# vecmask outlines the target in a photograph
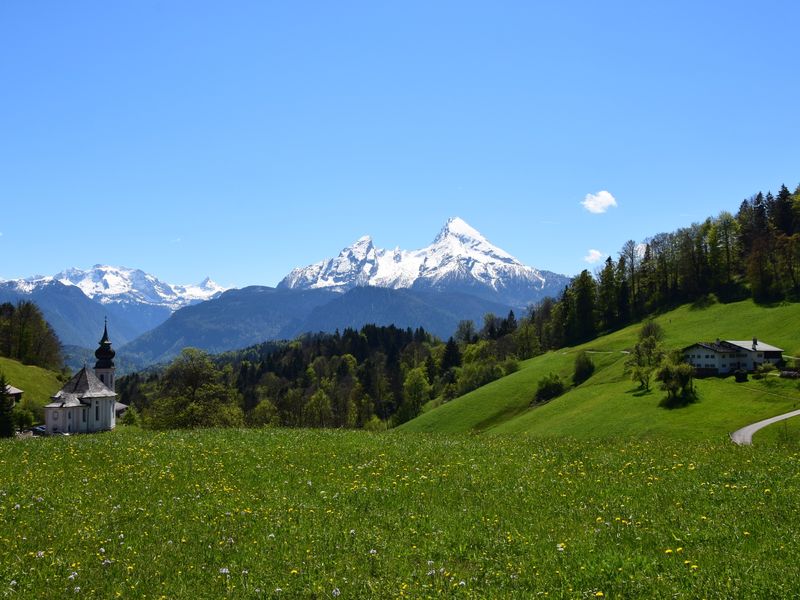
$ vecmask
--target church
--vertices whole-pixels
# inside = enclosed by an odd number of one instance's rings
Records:
[[[45,425],[47,434],[88,433],[114,429],[116,424],[116,407],[114,351],[111,347],[106,322],[103,335],[95,352],[96,362],[93,371],[85,366],[79,371],[51,398],[51,402],[45,406]]]

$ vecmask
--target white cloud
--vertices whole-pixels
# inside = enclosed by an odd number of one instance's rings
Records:
[[[584,261],[590,264],[594,264],[602,260],[606,255],[598,250],[594,249],[589,249],[588,254],[584,257]]]
[[[606,212],[611,207],[616,207],[617,203],[613,195],[607,191],[603,190],[593,194],[587,194],[581,203],[586,210],[594,214],[601,214]]]

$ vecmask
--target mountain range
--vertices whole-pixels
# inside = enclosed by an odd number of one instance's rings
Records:
[[[547,271],[541,271],[523,264],[505,251],[495,246],[462,219],[455,217],[449,219],[430,245],[419,250],[388,250],[376,248],[370,236],[361,237],[352,245],[343,249],[338,256],[301,268],[296,268],[278,284],[278,288],[293,289],[326,289],[342,292],[358,287],[369,286],[394,289],[421,289],[465,292],[508,305],[523,308],[547,295],[557,295],[568,282],[570,278]]]
[[[420,326],[440,337],[452,335],[460,319],[479,321],[485,313],[505,314],[511,309],[520,310],[546,296],[557,296],[569,282],[569,277],[527,266],[486,239],[461,218],[449,219],[430,245],[416,251],[377,249],[369,235],[342,250],[337,256],[291,271],[276,287],[256,286],[227,290],[207,278],[198,285],[171,285],[138,269],[97,265],[89,269],[68,269],[57,274],[0,282],[0,301],[32,300],[38,304],[64,344],[79,347],[72,355],[81,356],[80,348],[93,349],[104,318],[108,317],[121,364],[129,363],[127,370],[170,359],[188,345],[216,353],[270,340],[292,338],[305,332],[330,331],[372,323],[414,328]]]

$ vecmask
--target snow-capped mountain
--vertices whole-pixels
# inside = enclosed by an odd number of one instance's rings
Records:
[[[52,276],[40,276],[14,281],[19,292],[29,293],[38,286],[55,280],[67,286],[76,286],[88,297],[104,304],[115,303],[125,304],[133,303],[165,307],[173,311],[187,305],[214,298],[226,290],[208,278],[196,285],[174,285],[163,282],[154,276],[146,273],[141,270],[103,265],[97,265],[87,270],[71,268]]]
[[[567,277],[529,267],[491,243],[477,231],[460,218],[454,217],[448,221],[430,245],[419,250],[408,251],[376,249],[370,236],[364,236],[332,258],[301,268],[296,268],[278,284],[278,288],[301,289],[329,289],[343,292],[358,286],[435,289],[466,291],[487,297],[499,298],[515,306],[523,306],[544,296],[558,294],[568,281]]]
[[[52,276],[40,276],[0,282],[0,302],[32,301],[38,305],[64,344],[89,348],[94,347],[102,330],[104,319],[108,318],[112,341],[119,346],[158,326],[180,308],[218,297],[225,289],[208,279],[196,285],[170,285],[138,269],[97,265],[90,269],[69,269]]]

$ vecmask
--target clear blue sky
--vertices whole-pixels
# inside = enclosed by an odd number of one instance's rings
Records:
[[[495,243],[530,265],[569,274],[580,272],[591,249],[615,256],[626,239],[639,239],[729,210],[756,191],[800,184],[800,2],[365,2],[39,1],[7,0],[0,5],[0,278],[12,278],[101,263],[141,268],[171,283],[193,283],[208,275],[224,285],[274,284],[291,269],[332,255],[365,233],[383,247],[419,248],[429,243],[449,216],[459,215]],[[618,204],[600,215],[588,212],[580,202],[599,191],[609,191]]]

